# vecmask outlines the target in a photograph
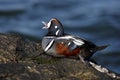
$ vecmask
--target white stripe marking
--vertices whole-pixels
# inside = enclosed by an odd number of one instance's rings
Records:
[[[72,39],[74,37],[70,36],[64,36],[62,37],[58,37],[58,39]]]
[[[57,30],[56,33],[57,36],[60,30]]]
[[[51,21],[49,21],[47,25],[47,26],[49,29],[51,25]]]
[[[54,41],[54,39],[52,40],[51,41],[45,49],[45,51],[48,51],[49,47],[50,48]]]
[[[57,27],[59,26],[55,26],[55,29],[59,28]]]
[[[50,28],[51,24],[51,20],[47,23],[43,21],[42,22],[45,26],[41,29],[46,29]]]
[[[70,41],[68,44],[68,47],[71,43]]]
[[[60,37],[57,39],[72,39],[75,44],[79,46],[84,44],[84,42],[82,40],[74,38],[73,36],[63,36],[65,37]]]
[[[45,36],[44,38],[50,39],[48,38],[52,39],[50,38],[55,38],[55,36]]]
[[[76,45],[80,46],[84,44],[85,43],[78,41],[80,42],[76,41],[73,41]]]

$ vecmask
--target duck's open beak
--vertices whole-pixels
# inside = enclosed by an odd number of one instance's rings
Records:
[[[43,26],[42,29],[48,29],[48,23],[47,23],[43,21],[42,20],[42,24],[44,24],[44,28]]]

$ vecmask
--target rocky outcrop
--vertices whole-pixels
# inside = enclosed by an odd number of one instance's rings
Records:
[[[0,80],[117,80],[110,77],[105,74],[98,71],[91,66],[86,64],[83,64],[80,60],[65,58],[56,58],[45,54],[42,49],[41,46],[41,40],[39,43],[35,42],[32,42],[26,39],[23,39],[21,36],[12,34],[0,34]]]

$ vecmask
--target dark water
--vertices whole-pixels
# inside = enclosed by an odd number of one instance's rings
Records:
[[[103,51],[99,52],[97,52],[93,57],[93,59],[99,64],[109,69],[118,73],[120,73],[120,0],[63,0],[14,0],[0,0],[0,32],[5,33],[9,33],[11,32],[18,33],[40,39],[46,34],[46,31],[41,29],[44,25],[40,22],[43,21],[48,21],[52,18],[58,18],[63,24],[66,32],[83,37],[99,45],[107,44],[111,44],[112,45]]]

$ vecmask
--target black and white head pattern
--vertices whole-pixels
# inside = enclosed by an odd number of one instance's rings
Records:
[[[47,29],[48,29],[48,34],[46,35],[53,36],[62,36],[64,33],[63,27],[59,20],[58,20],[55,18],[51,19],[48,23],[43,22],[43,24],[46,26],[42,28]]]

